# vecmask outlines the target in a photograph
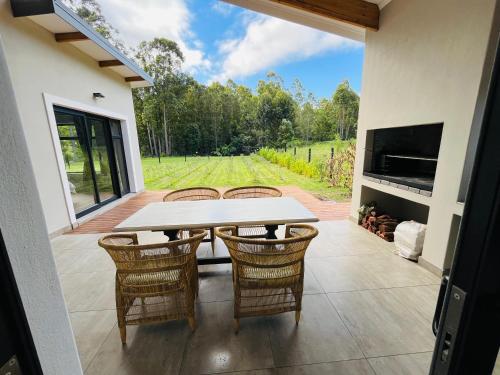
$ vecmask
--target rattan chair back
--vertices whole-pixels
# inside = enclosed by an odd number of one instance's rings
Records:
[[[231,256],[233,265],[234,315],[237,332],[239,328],[239,318],[244,317],[266,315],[295,311],[297,324],[300,317],[304,278],[304,257],[310,242],[318,234],[318,230],[310,225],[298,224],[286,225],[285,238],[272,240],[256,238],[237,237],[237,227],[222,227],[217,229],[216,233],[225,243]]]
[[[226,191],[223,195],[223,199],[236,199],[257,198],[261,198],[282,197],[282,192],[278,189],[273,187],[263,186],[248,186],[244,187],[239,187],[230,189]]]
[[[318,230],[310,225],[296,224],[286,226],[284,239],[277,239],[273,240],[257,238],[240,237],[236,236],[236,227],[221,227],[216,230],[217,236],[222,238],[227,247],[234,262],[241,264],[258,267],[280,267],[289,265],[297,262],[303,259],[308,246],[311,240],[317,235]]]
[[[219,200],[221,195],[219,191],[213,188],[207,187],[195,187],[177,190],[176,190],[165,195],[163,199],[164,202],[183,201],[213,200]],[[212,253],[215,255],[215,239],[214,228],[208,228],[210,236],[206,238],[203,242],[211,242]]]
[[[164,196],[163,201],[167,202],[172,201],[186,201],[209,200],[218,200],[221,195],[219,191],[215,189],[208,187],[195,187],[191,188],[181,189],[171,192]]]
[[[160,272],[166,270],[180,269],[186,266],[196,255],[196,250],[204,236],[208,233],[204,230],[192,230],[189,232],[184,231],[180,234],[184,237],[176,241],[139,245],[136,234],[113,234],[105,236],[98,241],[99,245],[106,250],[113,260],[116,266],[118,274],[128,275],[132,273],[151,273]]]

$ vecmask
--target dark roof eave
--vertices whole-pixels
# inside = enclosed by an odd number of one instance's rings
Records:
[[[141,77],[146,81],[152,85],[154,84],[154,79],[150,76],[134,62],[127,57],[120,51],[109,43],[103,36],[98,33],[89,25],[59,0],[41,0],[29,1],[11,0],[11,4],[14,17],[23,17],[54,13],[65,21],[115,58],[120,61],[137,75]]]

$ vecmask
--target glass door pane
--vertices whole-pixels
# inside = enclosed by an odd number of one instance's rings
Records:
[[[106,128],[107,122],[101,119],[92,118],[88,118],[88,131],[90,138],[90,147],[92,160],[95,173],[99,200],[101,202],[116,197],[114,188],[109,156],[108,152],[109,148],[107,139],[109,139],[106,133],[107,129]]]
[[[129,192],[128,179],[122,141],[121,127],[119,121],[97,117],[85,113],[59,107],[54,107],[59,137],[76,217],[80,217]]]
[[[71,193],[74,209],[77,214],[95,205],[97,201],[86,139],[86,135],[83,117],[69,114],[56,113],[56,118],[62,151]]]
[[[121,195],[124,195],[130,192],[130,188],[129,183],[126,165],[126,161],[124,152],[122,135],[120,122],[117,120],[110,120],[111,133],[112,137],[113,147],[114,153],[117,169],[118,178]]]
[[[124,157],[123,149],[122,140],[113,138],[113,144],[117,166],[118,177],[119,181],[120,189],[121,194],[124,195],[130,192],[130,190],[127,173],[126,166],[125,155]]]

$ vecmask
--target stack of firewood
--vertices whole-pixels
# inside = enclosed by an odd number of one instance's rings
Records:
[[[385,240],[390,242],[394,241],[394,233],[395,229],[399,222],[396,218],[394,218],[387,214],[378,214],[378,212],[374,210],[367,212],[367,213],[362,220],[361,224],[364,228],[373,233],[377,235]]]

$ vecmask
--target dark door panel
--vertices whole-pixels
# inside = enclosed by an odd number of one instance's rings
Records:
[[[21,301],[3,239],[1,231],[0,232],[0,295],[2,299],[0,306],[0,370],[13,375],[18,373],[27,374],[42,374],[42,372]],[[14,372],[18,367],[21,372]]]
[[[107,122],[101,119],[92,118],[88,118],[87,126],[89,137],[90,150],[92,161],[92,166],[94,170],[97,188],[97,194],[99,198],[99,202],[104,202],[114,198],[118,195],[114,192],[118,189],[113,184],[112,169],[110,161],[111,153],[109,149],[109,142],[107,134]]]
[[[99,202],[97,194],[95,190],[94,178],[88,146],[88,139],[84,117],[72,114],[62,113],[56,112],[56,119],[58,126],[58,132],[68,180],[70,184],[70,189],[72,197],[74,210],[78,213],[85,211],[93,207]]]

